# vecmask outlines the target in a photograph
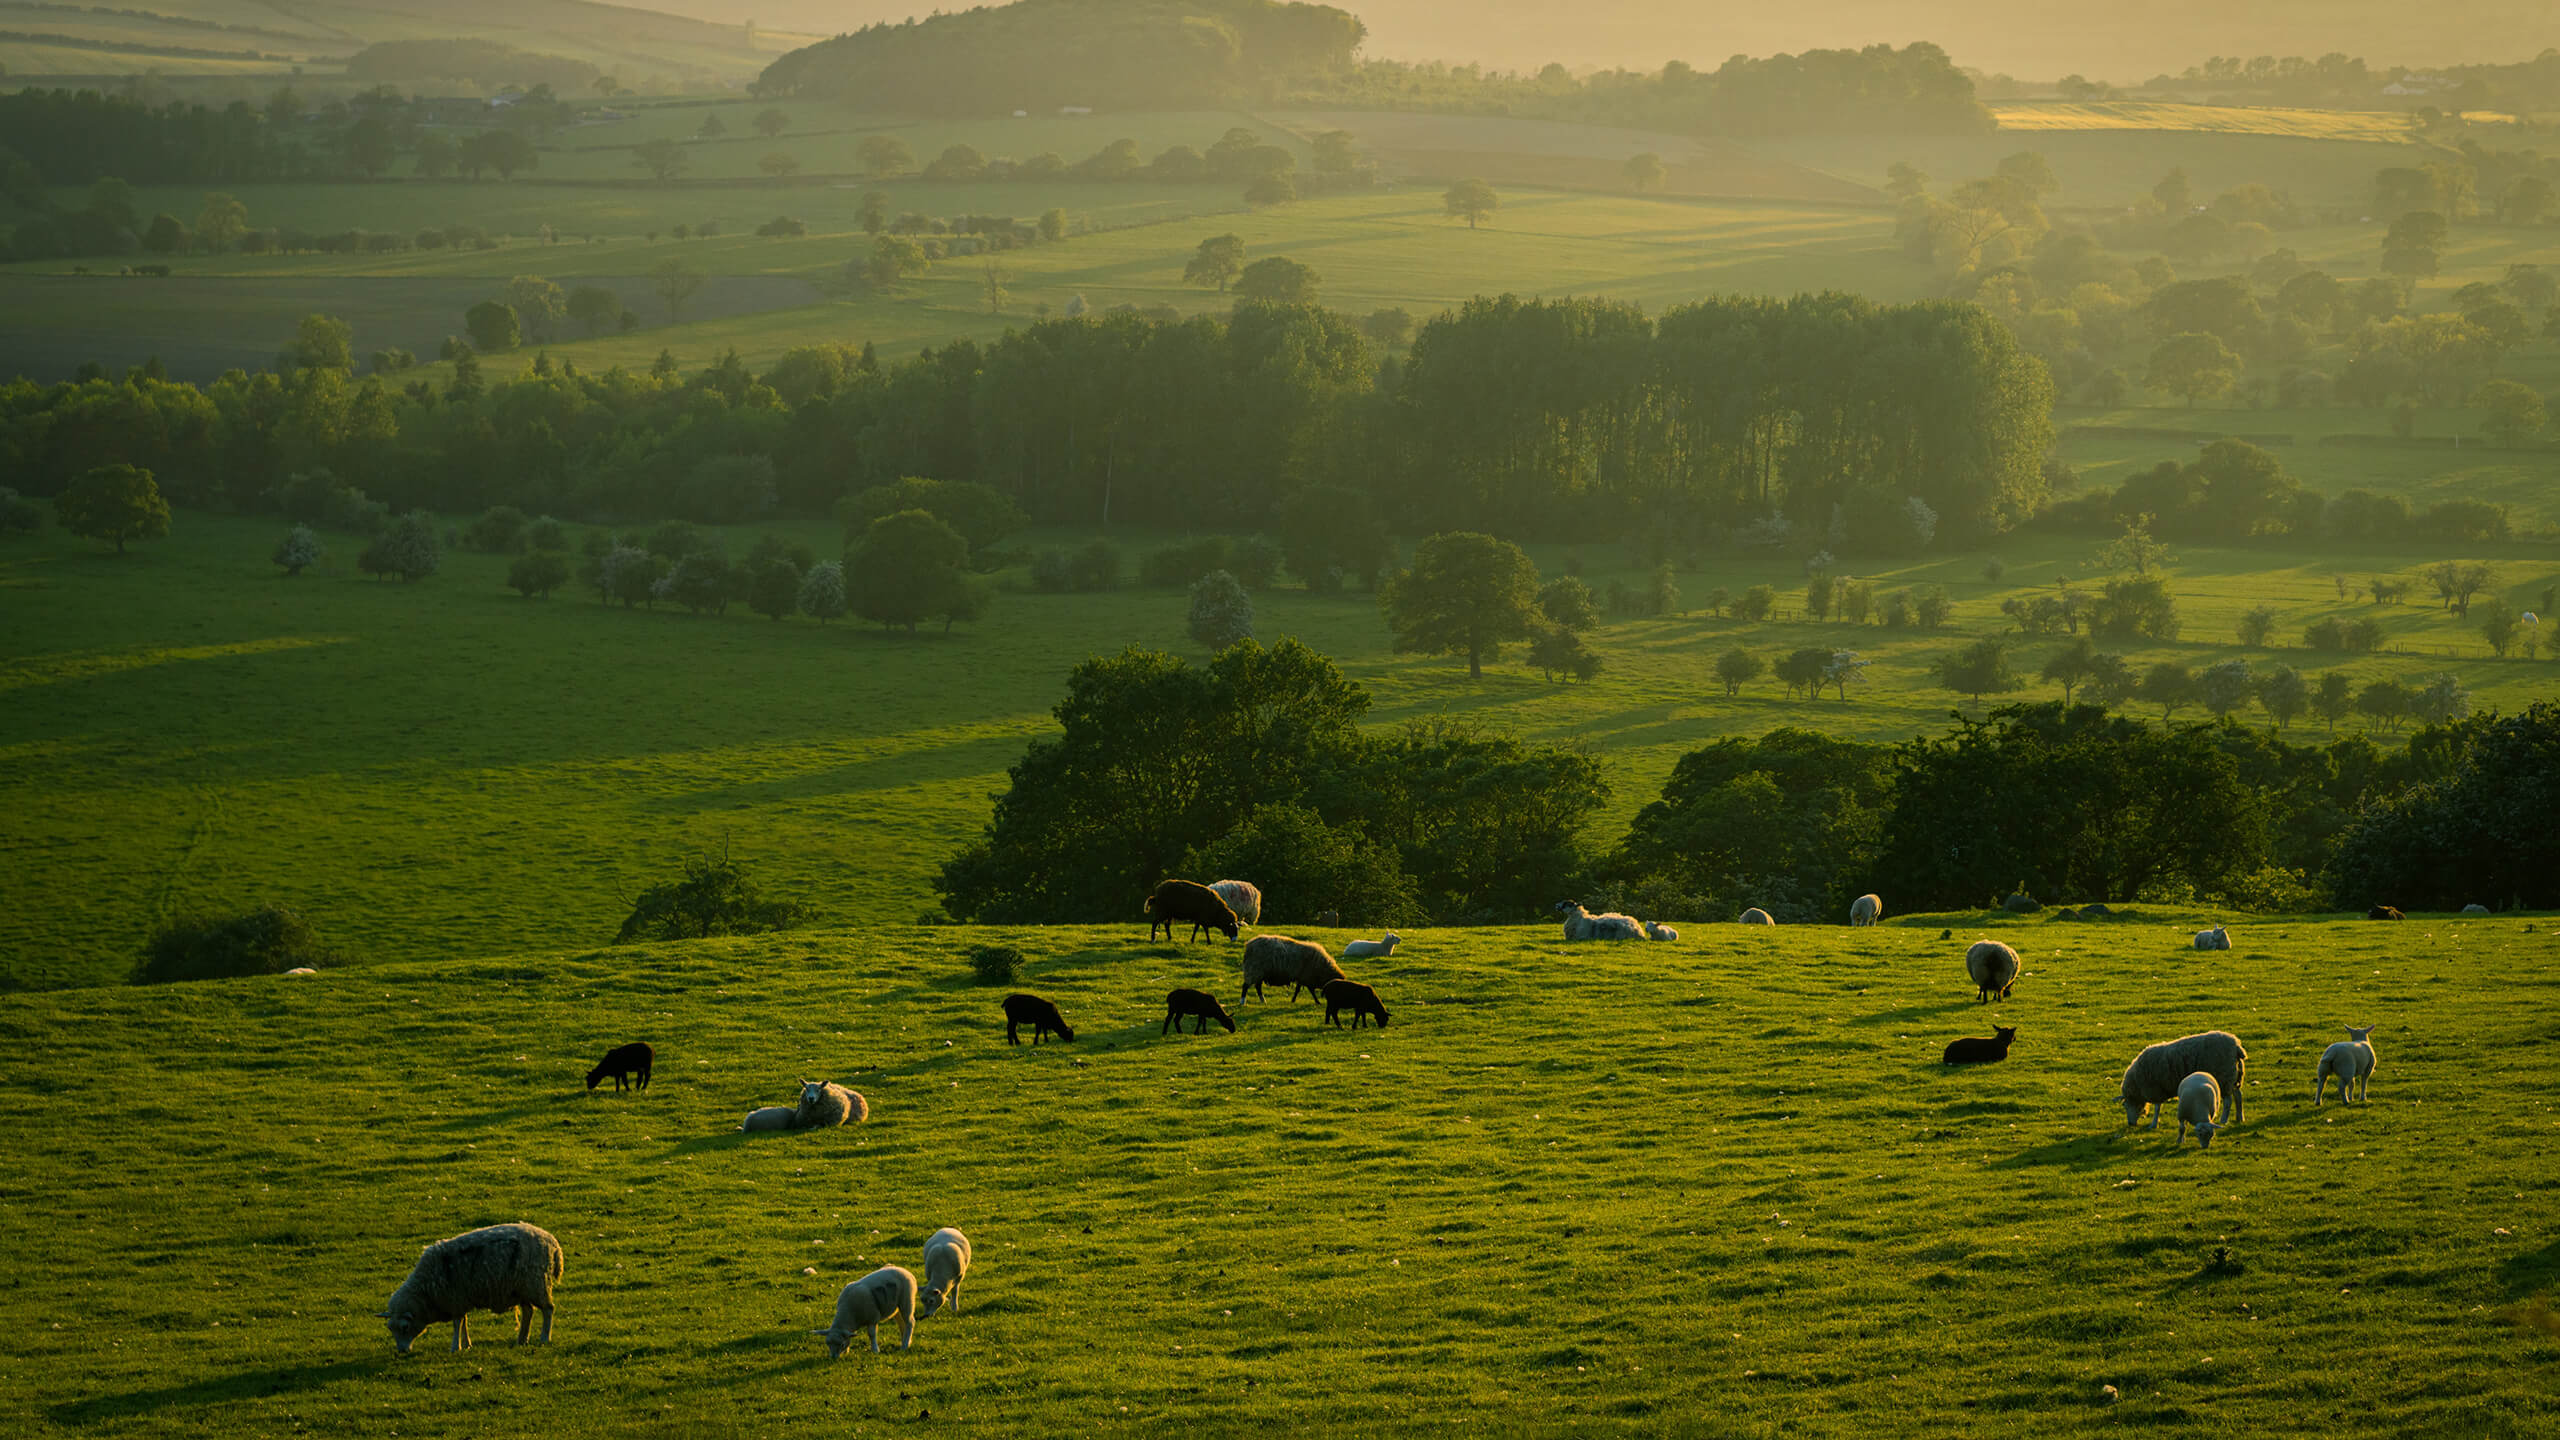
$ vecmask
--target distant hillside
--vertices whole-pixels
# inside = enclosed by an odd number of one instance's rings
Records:
[[[1245,103],[1264,98],[1285,83],[1345,68],[1366,34],[1356,17],[1330,6],[1262,0],[1022,0],[1010,5],[869,27],[786,55],[766,69],[757,87],[765,95],[852,99],[870,110],[938,114],[976,114],[1106,105],[1117,111]]]

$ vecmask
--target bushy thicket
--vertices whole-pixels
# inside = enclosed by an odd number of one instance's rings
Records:
[[[716,860],[698,857],[686,860],[681,878],[653,885],[642,892],[616,935],[615,944],[752,934],[794,929],[806,920],[806,908],[797,902],[766,897],[737,862],[724,855]]]
[[[317,968],[339,962],[300,911],[270,904],[234,915],[190,914],[166,922],[153,933],[131,976],[132,984],[153,984],[279,973],[304,966]]]

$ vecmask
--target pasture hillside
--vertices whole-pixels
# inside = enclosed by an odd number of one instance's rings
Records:
[[[1875,929],[1695,927],[1677,945],[1562,946],[1551,927],[1415,932],[1391,959],[1355,963],[1393,1012],[1388,1030],[1330,1030],[1309,1001],[1245,1004],[1236,1035],[1159,1036],[1168,987],[1233,988],[1234,947],[1141,945],[1137,926],[967,935],[907,928],[389,966],[303,977],[0,998],[0,1143],[17,1163],[0,1189],[13,1241],[0,1256],[0,1427],[15,1435],[748,1435],[807,1432],[1361,1434],[1448,1428],[1507,1434],[2042,1436],[2114,1433],[2547,1434],[2560,1425],[2547,1297],[2559,1275],[2560,1116],[2548,1094],[2556,939],[2543,919],[2239,923],[2228,954],[2186,950],[2187,914],[2108,926],[1925,915]],[[552,1342],[519,1350],[489,1314],[463,1357],[438,1327],[400,1358],[374,1316],[426,1241],[517,1218],[552,1229],[567,1252]],[[2122,1133],[2117,1075],[2145,1042],[2220,1026],[2249,1046],[2246,1118],[2204,1152],[2161,1129]],[[816,1337],[838,1288],[952,1223],[976,1248],[960,1311],[924,1322],[913,1350],[828,1358]],[[992,988],[968,981],[966,941],[1022,947],[1025,979],[1078,1027],[1075,1043],[1007,1048]],[[804,1075],[864,1091],[873,1117],[854,1129],[741,1137],[743,1111],[789,1098]],[[2370,1104],[2313,1110],[2315,1057],[2348,1023],[2379,1025]],[[2010,1001],[1976,1005],[1959,952],[1983,932],[2017,943],[2026,972]],[[581,1088],[594,1057],[635,1037],[658,1049],[645,1095]],[[2020,1032],[2005,1063],[1947,1071],[1940,1047],[2000,1023]]]
[[[1043,733],[1073,665],[1136,643],[1207,658],[1185,635],[1182,592],[1126,586],[1092,595],[1035,596],[1009,568],[988,619],[947,636],[890,634],[862,626],[609,608],[574,588],[531,602],[503,588],[507,557],[448,552],[438,575],[409,586],[356,577],[357,537],[327,535],[328,559],[293,581],[267,563],[283,523],[181,512],[171,537],[121,556],[53,529],[0,550],[9,625],[0,663],[1,956],[19,985],[118,979],[162,918],[273,900],[306,908],[326,937],[369,960],[496,954],[599,943],[613,934],[639,890],[722,848],[829,924],[907,924],[934,903],[930,877],[984,823],[1007,768]],[[1594,684],[1551,683],[1511,652],[1476,683],[1457,660],[1396,654],[1373,598],[1276,588],[1254,594],[1256,635],[1300,637],[1370,690],[1375,724],[1443,716],[1591,749],[1613,790],[1586,837],[1611,845],[1684,753],[1715,738],[1793,725],[1871,741],[1942,732],[1963,698],[1938,687],[1929,667],[1972,639],[2009,630],[2000,602],[2047,592],[2064,573],[2093,589],[2092,540],[2015,537],[1991,580],[1978,554],[1861,566],[1877,593],[1940,584],[1955,602],[1952,624],[1938,632],[1807,620],[1796,559],[1715,554],[1678,579],[1680,614],[1605,623],[1591,638],[1608,667]],[[2454,673],[2481,706],[2513,711],[2560,688],[2560,660],[2495,659],[2479,632],[2424,600],[2380,607],[2335,585],[2491,552],[2500,594],[2530,609],[2560,574],[2549,548],[2413,545],[2401,550],[2298,553],[2180,546],[2172,580],[2186,639],[2107,645],[2138,665],[2245,659],[2378,681]],[[1712,666],[1737,644],[1772,661],[1801,646],[1855,649],[1870,665],[1847,699],[1797,700],[1766,678],[1727,699]],[[1531,550],[1548,575],[1579,566],[1594,588],[1647,586],[1612,539]],[[2303,650],[2304,627],[2328,617],[2379,623],[2386,652],[2352,657]],[[1776,589],[1773,618],[1756,624],[1709,611],[1713,590]],[[2261,602],[2279,610],[2275,649],[2237,647],[2238,618]],[[2029,676],[2065,639],[2016,641],[2012,663]],[[840,543],[832,526],[781,527],[830,557]],[[1118,532],[1128,565],[1168,537]],[[1017,541],[1023,552],[1091,537],[1046,533]],[[2016,699],[2059,699],[2056,687],[2034,683]],[[730,532],[733,557],[757,533]]]

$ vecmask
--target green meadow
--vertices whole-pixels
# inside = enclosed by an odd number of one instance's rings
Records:
[[[1392,958],[1354,963],[1392,1011],[1389,1029],[1329,1029],[1311,1001],[1245,1004],[1236,1034],[1158,1036],[1168,987],[1233,988],[1233,947],[1142,945],[1137,926],[966,933],[893,926],[620,950],[541,951],[149,990],[102,988],[0,998],[0,1143],[15,1160],[1,1187],[0,1429],[21,1436],[741,1436],[811,1433],[1886,1435],[2270,1434],[2536,1436],[2560,1429],[2548,1295],[2560,1271],[2560,1113],[2547,1092],[2557,943],[2547,918],[2240,923],[2229,954],[2188,950],[2189,914],[2098,926],[1966,915],[1903,917],[1876,929],[1696,926],[1674,945],[1564,946],[1550,926],[1415,932]],[[399,1358],[375,1315],[425,1242],[519,1218],[553,1230],[567,1253],[552,1343],[518,1349],[496,1315],[456,1357],[441,1326]],[[2250,1049],[2244,1120],[2203,1151],[2160,1130],[2122,1132],[2117,1076],[2143,1043],[2227,1027]],[[976,1250],[959,1313],[925,1321],[912,1350],[829,1358],[817,1337],[840,1286],[885,1262],[919,1268],[924,1236],[961,1226]],[[971,982],[963,952],[978,939],[1015,943],[1078,1040],[1008,1049],[993,988]],[[744,1110],[789,1099],[804,1076],[864,1091],[873,1116],[852,1129],[742,1137]],[[2346,1023],[2379,1025],[2369,1104],[2312,1109],[2313,1062]],[[1982,933],[2017,943],[2026,971],[2009,1001],[1978,1006],[1959,956]],[[648,1093],[585,1092],[580,1077],[607,1046],[638,1037],[658,1049]],[[2020,1032],[2005,1063],[1947,1071],[1940,1048],[2001,1023]]]
[[[1206,660],[1184,633],[1184,594],[1129,586],[1093,595],[1037,596],[1009,569],[988,620],[946,635],[609,606],[574,590],[531,602],[502,587],[507,558],[449,551],[438,575],[409,586],[354,574],[355,537],[329,536],[330,558],[292,581],[268,563],[280,523],[181,512],[171,537],[121,555],[53,529],[0,551],[0,599],[10,618],[0,662],[0,834],[11,860],[0,889],[0,951],[18,985],[119,979],[156,923],[174,914],[276,901],[306,908],[326,936],[367,960],[416,960],[602,944],[640,892],[692,856],[727,851],[831,924],[906,926],[934,904],[931,876],[990,813],[990,800],[1083,659],[1139,643]],[[1368,688],[1379,725],[1440,715],[1590,748],[1613,788],[1586,834],[1609,845],[1686,752],[1712,739],[1794,725],[1875,741],[1941,732],[1965,700],[1935,684],[1930,665],[1971,639],[2007,630],[2001,600],[2048,589],[2063,574],[2093,589],[2092,541],[2021,536],[2002,548],[1997,580],[1977,553],[1865,570],[1877,593],[1941,584],[1956,601],[1953,624],[1938,632],[1806,621],[1796,561],[1718,556],[1678,578],[1683,614],[1609,622],[1592,637],[1608,668],[1593,684],[1549,682],[1512,653],[1475,683],[1458,660],[1396,654],[1372,597],[1277,587],[1254,595],[1259,637],[1299,636]],[[2560,690],[2560,657],[2496,659],[2479,634],[2424,598],[2386,607],[2336,590],[2454,556],[2494,559],[2500,595],[2531,609],[2560,573],[2547,547],[2413,547],[2385,552],[2181,549],[2173,578],[2185,639],[2121,647],[2131,661],[2203,665],[2234,657],[2369,680],[2455,674],[2480,706],[2512,711]],[[1768,678],[1727,699],[1711,666],[1735,644],[1774,659],[1801,645],[1856,649],[1871,665],[1846,699],[1795,700]],[[1531,549],[1548,575],[1579,567],[1594,588],[1645,582],[1613,540]],[[2329,656],[2302,649],[2304,627],[2332,615],[2381,623],[2385,653]],[[1780,594],[1773,619],[1756,625],[1709,613],[1710,593],[1766,583]],[[2234,640],[2240,614],[2263,602],[2278,609],[2277,648],[2244,651]],[[2062,639],[2016,642],[2012,662],[2029,676]],[[831,556],[840,542],[831,526],[778,526]],[[1129,570],[1162,536],[1117,533]],[[1087,536],[1045,533],[1017,542],[1024,551]],[[2060,698],[2040,682],[2013,698]]]

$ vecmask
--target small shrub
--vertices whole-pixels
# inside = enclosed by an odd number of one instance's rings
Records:
[[[287,534],[271,557],[274,563],[284,568],[288,577],[298,577],[302,570],[319,561],[325,553],[315,533],[307,525],[296,525]]]
[[[1069,570],[1070,588],[1080,592],[1094,592],[1108,589],[1117,584],[1122,570],[1122,558],[1118,548],[1107,541],[1095,540],[1077,550],[1070,559]]]
[[[13,488],[0,486],[0,534],[32,533],[40,529],[43,523],[43,509],[37,503],[22,496]]]
[[[543,516],[530,521],[525,532],[525,540],[534,551],[565,553],[569,548],[568,529],[562,522],[550,516]]]
[[[1776,595],[1773,586],[1764,584],[1751,586],[1731,604],[1736,618],[1754,623],[1768,620],[1775,603]]]
[[[565,555],[554,551],[540,550],[517,557],[511,564],[506,584],[528,598],[548,598],[551,593],[569,580],[572,570]]]
[[[462,535],[463,546],[472,550],[487,553],[515,553],[525,549],[528,520],[522,511],[513,506],[501,505],[492,508],[471,522]]]
[[[2264,648],[2274,632],[2277,613],[2273,607],[2263,604],[2246,611],[2238,623],[2237,636],[2242,645],[2254,648]]]
[[[762,933],[796,928],[806,917],[805,908],[795,902],[765,899],[737,863],[725,856],[716,861],[697,858],[686,861],[682,879],[661,883],[643,891],[615,938],[616,944]]]
[[[267,904],[246,913],[230,916],[192,915],[171,920],[156,930],[130,977],[133,984],[154,984],[279,973],[295,968],[339,963],[298,911]]]
[[[1187,626],[1191,638],[1216,652],[1253,636],[1253,612],[1251,602],[1236,578],[1224,570],[1213,570],[1191,586]]]
[[[1004,945],[983,945],[972,948],[969,957],[972,972],[979,983],[992,985],[1016,983],[1022,975],[1026,958],[1018,948]]]
[[[1139,572],[1141,583],[1154,587],[1169,588],[1188,587],[1212,572],[1228,570],[1232,542],[1226,536],[1209,536],[1177,543],[1150,552],[1141,562]]]

